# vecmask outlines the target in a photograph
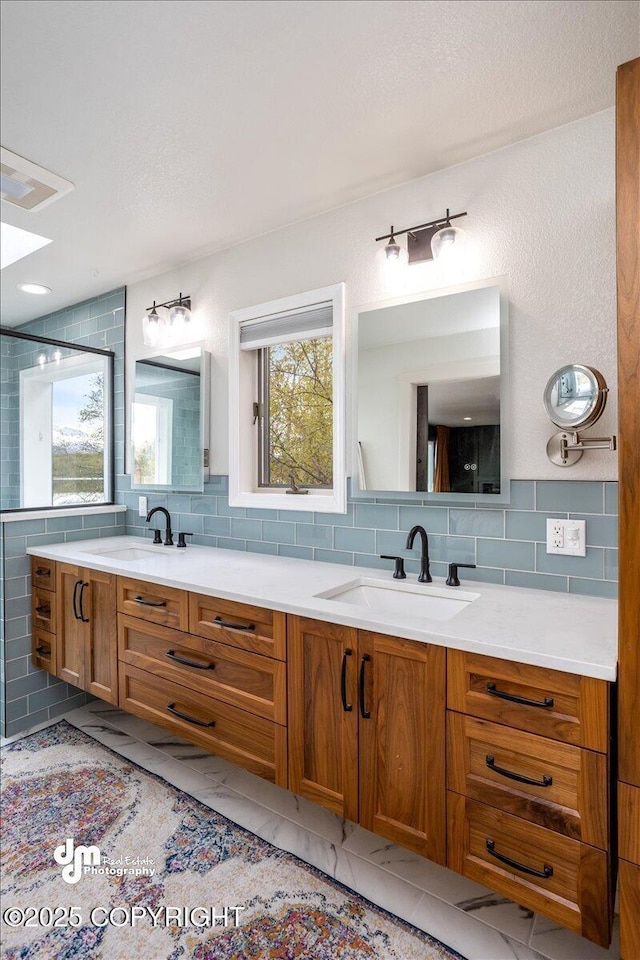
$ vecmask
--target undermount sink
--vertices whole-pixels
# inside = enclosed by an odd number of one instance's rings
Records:
[[[86,552],[110,560],[132,561],[148,559],[159,556],[158,551],[137,547],[125,547],[121,548],[106,550],[91,550]]]
[[[457,588],[440,588],[429,585],[378,580],[362,577],[316,595],[319,598],[366,607],[381,614],[424,617],[435,620],[449,620],[464,609],[480,595],[476,593],[458,591]]]

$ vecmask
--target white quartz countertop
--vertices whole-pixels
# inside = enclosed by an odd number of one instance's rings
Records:
[[[617,678],[617,603],[613,600],[466,581],[460,570],[461,588],[448,587],[437,577],[432,584],[418,584],[411,574],[399,585],[462,599],[464,593],[476,598],[448,620],[437,620],[403,611],[391,614],[360,605],[317,596],[364,577],[393,586],[392,569],[385,571],[191,545],[184,549],[152,545],[148,539],[126,536],[29,547],[29,554],[164,585],[387,634],[611,681]],[[135,547],[158,553],[139,559],[127,560],[102,557],[96,552]]]

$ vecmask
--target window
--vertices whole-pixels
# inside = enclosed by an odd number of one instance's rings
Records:
[[[230,423],[230,504],[248,506],[274,506],[281,510],[345,511],[346,507],[346,486],[344,460],[344,289],[342,284],[235,312],[231,318]]]

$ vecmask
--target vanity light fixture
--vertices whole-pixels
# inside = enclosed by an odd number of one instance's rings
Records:
[[[390,233],[376,238],[376,242],[387,240],[385,248],[386,255],[389,260],[399,260],[401,249],[395,237],[407,234],[407,241],[408,263],[424,262],[445,256],[464,240],[464,231],[457,227],[452,226],[451,221],[466,216],[466,212],[451,215],[448,207],[445,216],[432,221],[397,231],[391,226]]]
[[[189,296],[183,296],[181,292],[178,298],[158,304],[154,301],[152,307],[148,307],[142,320],[142,332],[145,345],[157,347],[180,342],[184,338],[188,338],[188,325],[191,319],[191,300]]]

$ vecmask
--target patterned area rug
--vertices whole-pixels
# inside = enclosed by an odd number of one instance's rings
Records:
[[[2,939],[4,960],[250,960],[388,960],[462,960],[458,954],[427,935],[378,908],[290,854],[284,853],[63,722],[11,744],[2,750]]]

